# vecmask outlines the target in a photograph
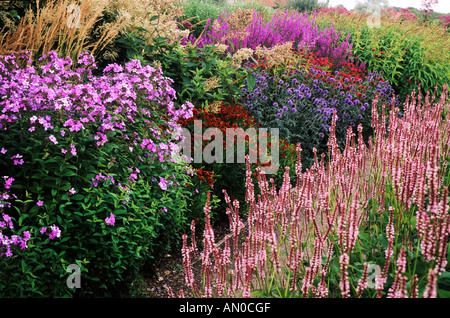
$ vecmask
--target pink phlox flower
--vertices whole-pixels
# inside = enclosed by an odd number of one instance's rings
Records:
[[[60,237],[61,233],[60,229],[59,228],[59,227],[53,224],[50,228],[51,228],[52,232],[49,234],[49,238],[52,240],[57,237]]]
[[[110,216],[105,219],[105,222],[109,225],[113,226],[115,223],[115,215],[112,213],[110,213]]]

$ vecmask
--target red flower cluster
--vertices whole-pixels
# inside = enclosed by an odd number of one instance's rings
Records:
[[[214,181],[215,176],[213,171],[209,171],[198,168],[196,171],[198,176],[201,181],[206,181],[211,188],[213,187]]]

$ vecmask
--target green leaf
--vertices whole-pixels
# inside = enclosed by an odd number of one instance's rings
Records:
[[[450,292],[450,272],[444,272],[439,276],[438,281],[438,286],[443,289]]]
[[[71,197],[71,199],[76,201],[83,200],[84,196],[85,195],[80,194],[76,194]]]
[[[249,73],[248,75],[247,73],[247,85],[249,92],[252,92],[254,88],[256,80],[256,78],[254,74],[253,73]]]
[[[443,289],[438,289],[437,291],[439,298],[450,298],[450,291],[442,290]]]

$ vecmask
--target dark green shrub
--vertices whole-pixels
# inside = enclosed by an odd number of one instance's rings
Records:
[[[159,63],[162,67],[164,75],[170,77],[173,81],[173,87],[177,93],[177,100],[181,102],[188,100],[193,103],[196,107],[201,107],[217,101],[223,101],[231,103],[236,95],[240,93],[240,88],[246,76],[245,70],[235,68],[231,63],[231,58],[226,56],[215,45],[209,45],[199,49],[194,44],[189,44],[183,47],[177,42],[162,38],[155,39],[151,45],[147,45],[143,39],[134,34],[129,34],[119,41],[127,48],[127,54],[129,58],[138,58],[144,64],[152,64]]]

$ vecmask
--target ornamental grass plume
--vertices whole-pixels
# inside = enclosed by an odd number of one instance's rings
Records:
[[[29,9],[26,14],[20,21],[17,27],[13,31],[1,32],[0,41],[0,55],[5,55],[20,51],[31,51],[35,60],[51,51],[56,49],[57,53],[65,57],[68,56],[75,60],[81,52],[90,51],[94,56],[116,37],[124,22],[124,19],[119,19],[115,22],[102,29],[96,40],[92,40],[94,31],[98,32],[95,27],[96,23],[101,19],[102,12],[111,0],[103,0],[96,2],[93,0],[82,1],[74,7],[68,5],[72,4],[67,0],[50,0],[40,7],[38,0],[37,5],[38,9],[36,13]]]
[[[330,159],[327,163],[316,160],[312,167],[303,172],[299,169],[301,146],[298,144],[298,155],[296,188],[292,188],[287,167],[282,187],[277,190],[273,179],[267,180],[267,176],[258,172],[256,183],[252,180],[247,156],[246,202],[248,206],[245,221],[239,213],[237,201],[231,202],[225,191],[230,227],[226,248],[214,242],[214,235],[210,222],[205,225],[202,269],[206,285],[197,296],[222,297],[436,297],[438,275],[447,269],[446,253],[450,231],[449,222],[448,190],[443,184],[444,173],[439,163],[449,158],[450,138],[447,87],[438,101],[428,95],[422,101],[422,95],[413,93],[406,103],[404,116],[399,116],[395,105],[384,105],[380,116],[376,115],[377,101],[373,104],[373,128],[375,132],[366,146],[349,128],[346,146],[340,147],[334,137],[337,114],[333,116],[328,154]],[[188,281],[193,285],[188,260],[189,249],[184,246],[185,268]],[[368,272],[373,266],[383,268],[374,277]],[[426,288],[420,286],[419,281],[428,281]],[[386,107],[392,106],[390,112],[386,114]],[[208,203],[204,213],[209,213]],[[185,237],[183,245],[188,246]],[[411,172],[413,166],[417,173]]]

